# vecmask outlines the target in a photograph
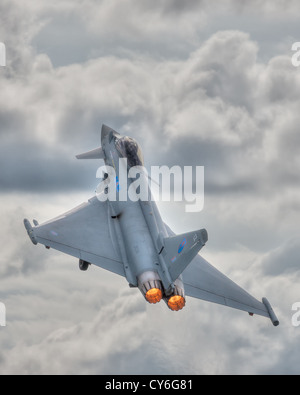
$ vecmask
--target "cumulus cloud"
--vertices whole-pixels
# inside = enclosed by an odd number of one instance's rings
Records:
[[[263,260],[262,264],[264,268],[264,272],[269,275],[279,275],[286,272],[298,274],[296,273],[300,271],[299,252],[300,245],[299,241],[299,237],[294,237],[291,239],[286,241],[279,247],[273,251],[268,254]]]
[[[292,67],[287,57],[274,58],[266,65],[257,62],[258,45],[247,34],[235,31],[225,31],[214,35],[184,61],[150,61],[146,58],[136,59],[120,59],[116,57],[108,57],[92,60],[85,64],[54,69],[45,55],[36,56],[31,71],[23,81],[2,80],[4,94],[1,103],[3,118],[3,128],[2,161],[12,169],[14,164],[27,163],[28,177],[20,178],[17,164],[14,178],[3,172],[2,186],[14,184],[16,188],[32,188],[29,178],[31,173],[36,175],[31,180],[38,179],[39,166],[47,160],[43,172],[51,182],[35,182],[42,190],[53,184],[56,176],[58,184],[63,175],[58,171],[62,167],[70,175],[69,182],[63,178],[61,184],[66,186],[79,185],[75,180],[74,154],[99,144],[100,122],[114,123],[114,127],[122,132],[129,132],[138,137],[143,135],[146,157],[151,155],[153,165],[156,157],[161,161],[164,155],[166,162],[173,157],[168,151],[171,145],[176,157],[178,151],[183,152],[182,161],[189,162],[190,154],[182,148],[182,137],[187,135],[198,143],[198,147],[211,145],[214,150],[210,152],[223,167],[227,167],[229,177],[241,186],[245,178],[255,191],[258,184],[262,187],[265,179],[277,182],[276,171],[286,172],[285,180],[296,178],[295,166],[283,166],[280,157],[286,151],[290,152],[288,144],[296,133],[298,121],[296,94],[300,77]],[[163,136],[164,140],[161,151],[153,151],[155,140]],[[217,175],[208,166],[210,184],[218,184]],[[204,153],[200,164],[206,165],[210,158]],[[260,169],[253,180],[252,164]],[[296,151],[290,159],[297,162]],[[84,179],[86,174],[82,171],[79,179]],[[88,143],[83,142],[88,130]],[[291,139],[286,137],[286,133],[290,133]],[[12,147],[13,157],[8,147]]]

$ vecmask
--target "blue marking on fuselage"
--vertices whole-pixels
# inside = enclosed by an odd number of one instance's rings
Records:
[[[186,238],[184,238],[184,239],[180,245],[178,250],[178,254],[180,254],[183,250],[187,242]]]

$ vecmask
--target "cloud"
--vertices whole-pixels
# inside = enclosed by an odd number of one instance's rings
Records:
[[[211,145],[210,155],[203,154],[202,164],[206,165],[206,159],[213,158],[214,165],[219,162],[222,167],[227,167],[231,180],[230,185],[234,190],[234,181],[242,188],[243,180],[256,191],[257,186],[262,187],[265,179],[276,181],[276,167],[294,180],[296,174],[293,167],[278,161],[283,141],[289,150],[285,121],[288,122],[291,136],[296,134],[298,119],[295,100],[299,77],[286,57],[274,58],[266,66],[257,62],[258,47],[247,34],[235,31],[217,32],[185,61],[150,61],[146,58],[134,59],[120,59],[116,57],[105,57],[93,60],[85,64],[54,69],[45,54],[36,56],[31,71],[23,81],[2,80],[4,94],[1,103],[3,123],[1,129],[3,138],[2,155],[3,167],[15,168],[14,177],[3,171],[2,178],[3,187],[32,188],[29,178],[31,173],[35,176],[31,179],[39,179],[37,175],[42,158],[47,159],[43,173],[51,183],[35,182],[34,187],[45,190],[57,177],[58,187],[75,185],[74,154],[99,144],[100,126],[102,122],[109,123],[121,132],[132,133],[135,137],[146,136],[145,146],[146,156],[153,156],[152,164],[159,153],[167,162],[172,154],[168,152],[171,144],[173,153],[186,152],[181,161],[186,162],[190,157],[187,150],[183,151],[181,134],[190,136],[185,145],[193,138],[198,147]],[[163,136],[164,140],[161,151],[152,152],[155,142]],[[28,178],[17,177],[22,164],[26,163]],[[216,188],[216,172],[208,166],[209,178]],[[253,179],[252,163],[259,169],[259,176]],[[69,176],[69,183],[59,171],[62,167]],[[283,90],[279,90],[279,81],[286,83]],[[80,180],[86,178],[86,173],[81,172]],[[296,151],[291,159],[297,161]],[[13,98],[18,95],[19,99],[13,102]],[[26,110],[23,104],[26,100]]]
[[[297,9],[297,0],[286,0],[282,1],[282,0],[271,1],[255,0],[250,3],[245,0],[240,1],[236,0],[229,0],[224,3],[236,12],[243,12],[251,10],[253,12],[263,12],[266,16],[270,15],[274,16],[275,15],[280,18],[281,16],[280,12],[290,13],[294,13]]]
[[[274,328],[263,319],[251,319],[244,314],[201,302],[189,300],[185,311],[177,315],[167,311],[165,306],[146,306],[141,296],[133,291],[119,291],[96,312],[89,308],[83,320],[79,313],[86,304],[82,299],[78,304],[74,295],[74,287],[63,290],[49,303],[46,298],[48,292],[39,293],[39,301],[36,296],[26,297],[24,302],[32,306],[34,321],[23,321],[23,338],[3,353],[1,369],[3,373],[42,374],[170,374],[219,374],[256,374],[282,370],[280,363],[281,357],[289,352],[291,363],[284,369],[290,373],[297,372],[297,366],[291,362],[298,360],[292,340],[298,340],[296,334],[282,347],[287,325],[282,321],[285,331],[279,330],[279,334],[274,333]],[[86,293],[90,303],[96,303],[96,293],[82,286],[81,291]],[[44,315],[40,313],[44,305],[52,316],[52,321],[47,320],[47,326],[43,325]],[[18,332],[18,322],[10,322],[10,332]],[[43,283],[47,288],[54,275],[47,271],[48,281]],[[66,314],[66,306],[77,306]],[[98,299],[105,296],[103,291],[98,291]],[[32,335],[37,332],[34,342]],[[69,272],[72,280],[74,276]],[[65,317],[61,318],[64,311]]]
[[[271,275],[279,275],[283,273],[296,273],[300,270],[299,253],[300,246],[299,237],[296,236],[291,239],[286,241],[276,249],[268,254],[262,261],[262,265],[264,269],[264,273]]]

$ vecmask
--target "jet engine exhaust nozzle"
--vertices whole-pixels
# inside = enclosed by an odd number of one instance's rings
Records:
[[[169,308],[173,311],[177,311],[182,310],[185,306],[186,302],[185,297],[185,293],[183,284],[181,279],[177,279],[175,283],[175,288],[173,293],[169,298],[165,299]]]
[[[162,290],[158,288],[152,288],[146,293],[145,297],[148,302],[152,304],[155,304],[160,302],[162,298]]]
[[[158,274],[154,272],[146,272],[139,276],[138,280],[138,284],[139,288],[147,301],[151,304],[155,304],[160,302],[162,300],[163,296],[163,290],[161,281],[159,278]]]
[[[183,296],[179,295],[173,295],[175,296],[171,296],[168,301],[168,307],[173,311],[177,311],[182,310],[185,306],[185,299]]]

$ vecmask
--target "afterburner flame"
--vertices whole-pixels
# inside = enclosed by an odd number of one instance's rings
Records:
[[[157,288],[152,288],[147,292],[145,296],[147,301],[152,304],[155,304],[161,301],[163,295],[161,290]]]
[[[185,299],[184,297],[179,295],[171,296],[168,302],[168,307],[173,311],[178,311],[184,308],[185,304]]]

